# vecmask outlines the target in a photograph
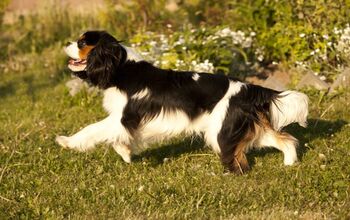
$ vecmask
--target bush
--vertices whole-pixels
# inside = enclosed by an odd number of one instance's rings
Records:
[[[174,1],[134,0],[128,1],[106,0],[107,7],[88,15],[70,13],[64,8],[47,6],[44,12],[23,17],[18,22],[7,29],[13,35],[10,42],[0,46],[1,51],[7,51],[5,55],[1,52],[3,58],[8,54],[14,54],[26,52],[40,52],[46,47],[56,43],[62,43],[80,34],[87,29],[105,29],[121,40],[129,39],[137,48],[146,53],[149,58],[161,66],[171,68],[196,68],[202,64],[212,70],[242,76],[261,66],[277,63],[287,66],[295,66],[312,70],[317,73],[321,73],[331,78],[340,69],[349,64],[350,44],[350,29],[347,25],[347,16],[350,12],[350,0],[319,1],[313,0],[304,1],[270,0],[232,0],[228,1],[198,0]],[[176,5],[172,8],[168,7],[171,2]]]
[[[230,28],[230,31],[248,34],[255,33],[254,42],[249,50],[241,48],[221,40],[211,41],[204,45],[194,44],[184,45],[188,48],[192,48],[197,52],[196,57],[208,58],[219,69],[227,73],[231,72],[233,68],[246,70],[255,66],[257,60],[260,65],[267,65],[278,62],[288,66],[295,66],[310,69],[314,71],[331,77],[339,68],[348,64],[349,56],[345,48],[350,48],[350,44],[346,41],[347,16],[350,12],[350,0],[321,1],[315,0],[302,1],[242,0],[221,1],[207,0],[188,0],[177,3],[178,8],[170,13],[166,8],[166,1],[157,1],[135,0],[123,5],[122,14],[116,7],[110,11],[110,18],[118,23],[121,15],[127,18],[124,22],[128,27],[132,26],[141,36],[146,30],[162,34],[169,34],[167,25],[171,26],[180,33],[185,33],[191,28],[197,30],[199,35],[192,36],[200,40],[200,29],[206,28],[208,35],[220,29]],[[116,5],[119,1],[109,0],[109,4]],[[221,47],[232,47],[225,49]],[[125,28],[130,33],[129,29]]]

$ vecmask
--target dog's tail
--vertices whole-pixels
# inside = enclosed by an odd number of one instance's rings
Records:
[[[300,92],[294,91],[285,91],[278,94],[272,101],[270,105],[270,120],[271,124],[275,130],[280,130],[284,127],[292,123],[297,122],[300,126],[305,127],[307,126],[308,106],[308,97],[304,94]]]

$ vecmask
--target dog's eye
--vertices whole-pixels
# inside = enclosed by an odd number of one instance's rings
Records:
[[[82,48],[86,46],[86,42],[84,41],[78,41],[78,48]]]

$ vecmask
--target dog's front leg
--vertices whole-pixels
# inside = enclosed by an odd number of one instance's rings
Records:
[[[124,128],[121,124],[120,119],[110,116],[99,122],[90,125],[73,135],[69,137],[63,136],[59,136],[56,138],[56,142],[63,147],[75,149],[81,151],[85,151],[94,148],[95,145],[102,142],[106,142],[113,143],[117,141],[121,138],[123,139],[127,139],[129,138]],[[125,142],[126,140],[122,140]]]

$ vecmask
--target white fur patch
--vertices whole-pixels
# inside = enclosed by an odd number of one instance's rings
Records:
[[[121,116],[119,117],[121,118],[123,110],[126,105],[128,101],[127,94],[121,91],[115,87],[113,87],[106,89],[104,92],[103,106],[106,111],[110,114],[117,115]]]
[[[222,125],[223,122],[226,116],[229,105],[229,101],[231,97],[237,94],[245,84],[241,82],[234,82],[230,81],[229,87],[228,90],[225,95],[217,104],[214,108],[210,115],[207,117],[202,118],[205,122],[206,127],[204,132],[204,136],[208,144],[210,144],[214,151],[218,153],[220,152],[220,148],[217,139],[217,137],[221,129]]]
[[[65,49],[64,50],[68,56],[74,59],[80,59],[79,53],[79,49],[77,43],[78,42],[70,42],[72,43],[68,46],[63,48]]]
[[[148,88],[146,88],[142,90],[141,91],[134,94],[131,98],[133,99],[137,99],[139,100],[147,97],[151,94],[150,93]]]
[[[200,77],[200,75],[196,73],[194,73],[192,77],[192,78],[194,81],[198,81],[198,80]]]
[[[174,111],[166,112],[162,110],[160,114],[156,117],[150,121],[146,122],[140,129],[140,139],[144,142],[151,143],[160,141],[165,140],[186,132],[186,131],[191,132],[191,128],[190,127],[191,123],[189,118],[183,111],[179,110]]]
[[[300,126],[307,127],[308,105],[308,98],[305,94],[295,91],[283,91],[275,101],[275,103],[272,103],[270,107],[271,117],[271,122],[275,130],[279,130],[288,125],[294,122],[298,122]]]
[[[75,59],[80,59],[79,53],[79,49],[77,43],[78,42],[71,42],[70,46],[64,47],[64,50],[69,57]],[[68,64],[68,68],[72,71],[75,72],[84,71],[86,67],[86,63],[84,66],[84,64],[76,65]]]

